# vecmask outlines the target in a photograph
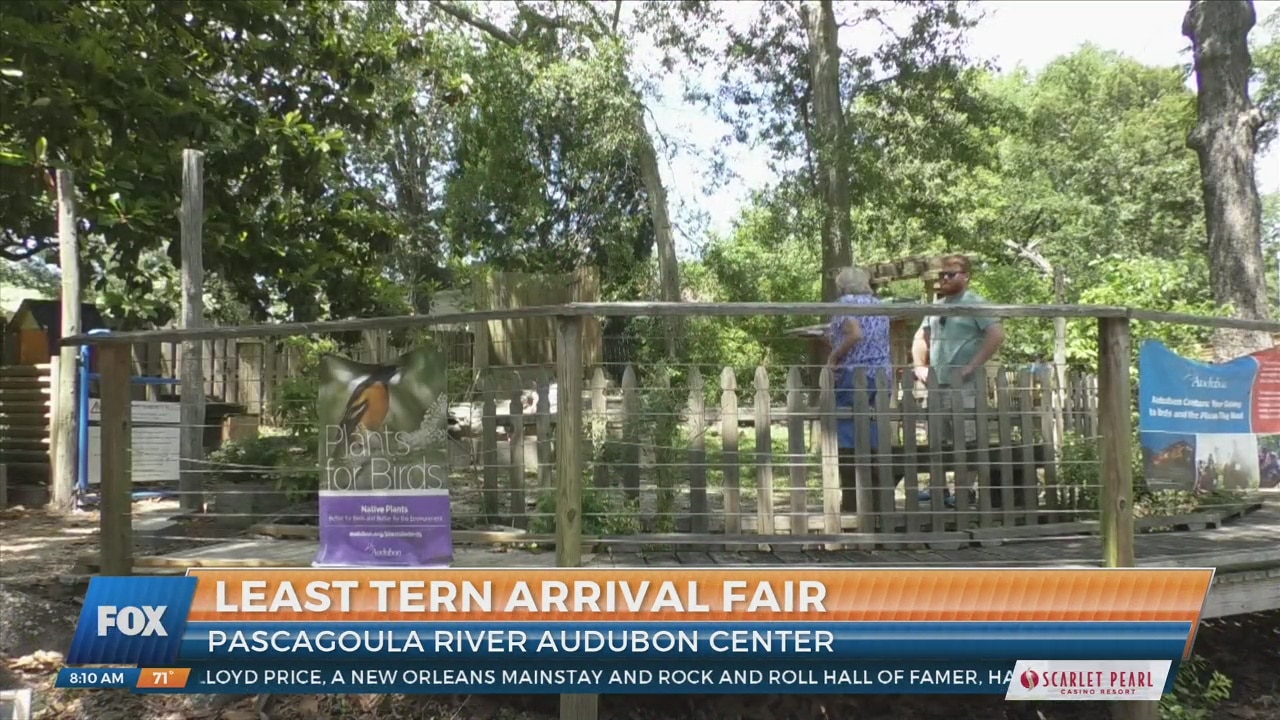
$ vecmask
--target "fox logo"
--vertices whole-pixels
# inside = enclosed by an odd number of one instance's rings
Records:
[[[97,635],[104,638],[112,628],[129,637],[167,637],[168,634],[162,623],[167,606],[126,606],[122,608],[112,605],[106,605],[98,607],[98,618]]]

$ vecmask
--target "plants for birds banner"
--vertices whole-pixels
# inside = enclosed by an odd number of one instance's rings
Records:
[[[361,363],[332,354],[321,359],[319,370],[320,387],[317,410],[320,432],[319,550],[313,564],[317,566],[358,567],[403,566],[423,567],[446,566],[453,560],[448,473],[446,363],[443,353],[435,347],[423,347],[407,353],[388,365]]]

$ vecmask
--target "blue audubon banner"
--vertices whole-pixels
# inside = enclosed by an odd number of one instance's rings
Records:
[[[1141,347],[1139,362],[1139,421],[1145,476],[1151,488],[1203,492],[1277,487],[1280,483],[1280,349],[1272,349],[1219,364],[1209,364],[1183,358],[1159,342],[1148,340]]]

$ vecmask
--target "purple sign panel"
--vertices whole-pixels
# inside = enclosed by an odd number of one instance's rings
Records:
[[[436,348],[419,348],[389,365],[369,365],[329,355],[321,360],[318,411],[321,429],[320,448],[319,551],[312,565],[331,567],[447,567],[453,558],[448,470],[447,402],[445,395],[445,361]]]
[[[313,564],[320,566],[357,567],[386,566],[407,566],[420,567],[447,566],[452,557],[450,518],[450,499],[447,489],[422,492],[365,494],[359,493],[327,492],[320,497],[320,550]]]

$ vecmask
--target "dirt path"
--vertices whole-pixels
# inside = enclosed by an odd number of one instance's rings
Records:
[[[30,687],[35,690],[36,718],[51,720],[261,720],[257,698],[238,696],[138,696],[116,691],[61,691],[51,688],[79,616],[81,587],[59,579],[72,570],[78,557],[96,549],[96,514],[78,514],[70,518],[52,517],[40,511],[0,510],[0,688]],[[996,698],[917,696],[644,696],[601,698],[602,720],[964,720],[1102,720],[1108,717],[1105,707],[1090,703],[1010,704]],[[1280,714],[1280,615],[1280,611],[1209,622],[1198,634],[1196,649],[1209,666],[1234,681],[1229,698],[1206,713],[1180,716],[1189,720],[1259,720]],[[441,696],[276,696],[265,710],[268,720],[354,719],[479,720],[549,720],[556,717],[556,697]]]

